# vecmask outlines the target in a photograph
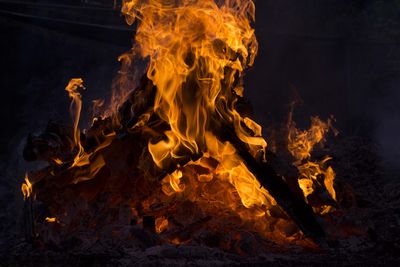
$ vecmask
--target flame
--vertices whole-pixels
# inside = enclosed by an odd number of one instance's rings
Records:
[[[182,185],[180,180],[182,177],[183,176],[181,171],[177,170],[170,175],[167,175],[162,181],[163,186],[162,189],[165,194],[170,196],[171,195],[177,192],[183,192],[185,187]]]
[[[308,182],[313,181],[318,181],[318,176],[322,174],[324,178],[323,183],[326,189],[334,200],[336,200],[336,193],[333,186],[333,182],[335,177],[335,173],[332,167],[328,166],[325,166],[327,162],[332,159],[329,157],[327,157],[321,161],[316,162],[308,161],[304,164],[298,166],[300,173],[299,183],[301,188],[306,188],[303,190],[305,193],[305,198],[314,191],[308,186],[306,186]]]
[[[216,174],[223,180],[227,181],[235,187],[244,206],[249,208],[255,205],[259,206],[266,205],[276,205],[276,203],[266,190],[261,185],[257,179],[247,168],[241,159],[236,153],[235,148],[228,142],[222,143],[214,136],[207,132],[206,138],[208,147],[213,147],[209,154],[214,158],[220,162],[216,170]]]
[[[29,180],[28,175],[26,172],[24,179],[25,179],[25,183],[24,181],[21,186],[21,190],[23,194],[24,200],[28,199],[32,193],[32,189],[33,187],[30,181]]]
[[[265,141],[261,138],[250,138],[240,125],[243,119],[233,108],[234,97],[232,90],[235,80],[235,75],[241,76],[244,69],[253,64],[254,58],[257,51],[257,43],[249,18],[254,18],[254,6],[252,1],[227,1],[219,7],[214,1],[178,1],[177,5],[170,1],[124,1],[122,11],[130,25],[138,18],[139,23],[136,35],[137,49],[141,56],[150,60],[147,75],[157,88],[156,98],[154,104],[154,109],[158,116],[170,125],[171,131],[168,140],[174,139],[173,149],[163,141],[156,144],[149,145],[152,151],[157,150],[161,151],[158,155],[152,154],[154,160],[158,163],[165,159],[168,154],[171,158],[183,156],[187,149],[194,154],[205,150],[205,133],[211,126],[211,120],[213,116],[234,122],[236,130],[241,138],[250,144],[265,145]]]
[[[50,223],[54,223],[58,222],[57,218],[55,217],[46,217],[45,220],[45,222]]]
[[[172,244],[188,244],[192,241],[204,243],[217,241],[221,249],[234,250],[242,254],[250,244],[265,246],[264,238],[277,243],[292,242],[308,246],[302,232],[248,168],[245,162],[249,162],[248,154],[243,152],[246,147],[256,162],[265,163],[267,143],[262,134],[263,128],[246,114],[238,112],[244,98],[243,76],[246,69],[253,65],[259,47],[251,24],[255,21],[255,8],[252,0],[122,0],[122,11],[128,24],[137,23],[134,48],[119,57],[122,67],[113,85],[111,99],[107,108],[101,99],[92,101],[92,127],[86,131],[79,128],[82,106],[81,90],[85,89],[82,78],[71,79],[65,89],[71,98],[70,111],[73,122],[73,146],[70,153],[61,153],[50,160],[50,175],[34,175],[35,195],[45,192],[61,193],[54,197],[40,196],[49,206],[52,217],[46,217],[43,225],[58,232],[62,227],[69,233],[81,227],[110,230],[108,226],[113,225],[111,234],[125,234],[126,228],[121,223],[134,223],[147,229],[154,224],[160,242],[168,241]],[[288,125],[287,148],[299,172],[298,183],[306,201],[317,214],[326,214],[336,207],[335,172],[329,164],[331,156],[318,160],[311,156],[317,145],[323,143],[326,133],[332,129],[330,123],[313,116],[309,130],[297,129],[290,112]],[[134,62],[138,58],[148,63],[145,77],[141,77],[139,91],[134,91],[138,82]],[[25,200],[31,204],[32,185],[27,174],[21,188]],[[221,231],[227,234],[223,240],[213,234]],[[135,140],[147,140],[147,146],[137,145]],[[119,151],[125,144],[136,151]],[[87,223],[82,224],[80,215],[87,213]],[[94,178],[97,180],[77,186],[74,184]],[[104,151],[117,137],[116,146]],[[92,206],[103,215],[91,214]],[[322,193],[330,199],[319,202]],[[101,211],[97,207],[97,200],[102,205]],[[154,163],[146,161],[151,157]],[[65,190],[60,187],[67,184]],[[246,157],[245,161],[239,155]]]
[[[63,163],[63,161],[62,160],[58,158],[54,158],[53,160],[55,164],[56,163],[58,165],[62,165]]]
[[[267,202],[268,194],[261,186],[255,177],[250,173],[236,154],[235,149],[228,143],[223,144],[212,134],[213,128],[220,126],[217,122],[221,121],[232,125],[238,137],[247,144],[252,153],[264,152],[267,144],[261,135],[261,126],[249,118],[241,116],[235,107],[238,98],[243,96],[243,89],[240,82],[244,70],[253,64],[258,48],[258,44],[251,23],[254,19],[255,11],[254,3],[250,0],[228,0],[216,2],[212,0],[173,1],[153,0],[123,0],[122,12],[128,24],[138,23],[135,39],[135,53],[149,60],[147,76],[157,88],[154,104],[154,112],[171,127],[163,133],[164,138],[155,142],[149,142],[148,147],[154,161],[158,167],[165,168],[174,160],[186,157],[188,153],[194,155],[207,153],[220,162],[217,172],[218,176],[228,181],[236,187],[244,206],[261,205]],[[176,172],[163,178],[164,193],[181,192],[185,189],[181,185],[181,173]],[[169,183],[172,191],[167,188]]]
[[[156,233],[161,233],[168,229],[168,219],[164,217],[160,217],[155,220],[155,227]]]
[[[95,134],[97,145],[92,148],[91,142],[81,143],[80,117],[82,106],[82,97],[80,90],[85,89],[82,78],[71,79],[66,89],[71,99],[70,111],[73,122],[73,131],[75,155],[69,167],[74,183],[91,179],[96,176],[106,163],[100,150],[110,145],[119,130],[130,132],[143,127],[151,133],[147,148],[156,166],[165,174],[161,181],[161,187],[143,196],[132,196],[131,206],[132,214],[138,217],[148,213],[155,217],[155,231],[161,235],[176,227],[177,220],[163,211],[157,210],[157,201],[165,203],[168,211],[173,209],[173,201],[188,202],[200,210],[195,216],[214,214],[216,218],[223,217],[225,222],[232,218],[247,231],[253,231],[277,241],[295,237],[295,233],[302,234],[269,193],[245,165],[233,143],[220,140],[220,128],[229,127],[246,146],[256,160],[265,161],[267,142],[262,136],[262,127],[249,117],[240,113],[236,108],[244,95],[243,72],[253,64],[259,47],[251,24],[255,19],[255,8],[252,0],[123,0],[122,11],[128,24],[137,23],[135,46],[128,52],[118,57],[123,65],[113,89],[110,105],[101,118],[94,118],[94,122],[99,119],[110,118],[110,133]],[[290,116],[288,127],[288,149],[293,157],[300,174],[298,182],[306,200],[321,186],[336,200],[334,185],[335,172],[327,164],[329,157],[319,161],[311,161],[313,148],[324,141],[324,137],[331,125],[315,117],[309,130],[302,131],[296,128]],[[132,94],[135,82],[132,70],[136,56],[148,60],[147,77],[153,84],[156,91],[153,106],[138,116],[136,123],[132,126],[122,125],[119,108]],[[32,187],[26,175],[22,190],[25,200],[32,193]],[[67,213],[59,213],[44,220],[49,223],[61,222]],[[167,237],[172,244],[181,244],[187,242],[173,234]],[[105,103],[96,99],[93,103],[93,112],[98,113]],[[314,210],[320,213],[328,212],[332,206],[326,205]],[[64,165],[63,159],[54,158],[53,162],[58,165]],[[143,179],[154,176],[146,169]],[[118,179],[118,173],[113,173],[110,168],[110,177]],[[158,124],[153,128],[152,124],[154,117]],[[196,212],[190,209],[186,216]],[[214,222],[210,227],[218,229]],[[172,173],[171,166],[175,169]]]
[[[198,182],[208,182],[212,180],[214,175],[222,181],[228,182],[234,186],[240,198],[243,205],[248,208],[253,206],[276,205],[275,201],[261,185],[256,178],[247,168],[239,156],[236,155],[236,150],[229,142],[223,143],[210,133],[206,132],[206,140],[207,146],[215,148],[215,151],[207,152],[202,158],[195,162],[188,163],[188,165],[198,165],[209,170],[213,169],[203,159],[210,157],[218,161],[218,166],[214,168],[213,175],[205,174],[198,174]],[[177,170],[163,179],[163,192],[167,195],[172,195],[175,193],[182,193],[185,189],[185,185],[183,181],[183,174],[181,170]]]
[[[288,139],[288,147],[289,151],[296,160],[300,161],[311,157],[311,153],[315,145],[321,143],[323,140],[325,135],[328,131],[330,127],[330,122],[325,122],[316,117],[311,117],[311,125],[310,129],[302,131],[296,128],[295,124],[291,117],[293,115],[288,115],[290,116],[288,126],[289,130]]]
[[[80,167],[90,165],[87,169],[78,170],[75,175],[76,176],[74,182],[76,183],[87,180],[91,179],[105,166],[105,162],[102,155],[95,153],[110,145],[116,134],[113,132],[103,135],[104,140],[99,143],[94,150],[90,152],[86,152],[82,145],[80,136],[81,132],[79,128],[79,124],[82,107],[82,97],[78,89],[85,89],[82,78],[75,78],[71,79],[69,83],[65,89],[68,92],[71,99],[70,110],[71,115],[73,119],[74,142],[77,153],[74,158],[73,162],[69,168]],[[59,165],[63,163],[60,159],[53,159],[55,163]]]
[[[326,156],[323,160],[315,161],[310,160],[314,147],[324,141],[324,137],[331,127],[330,119],[326,123],[317,117],[311,117],[311,127],[307,130],[302,131],[296,128],[296,126],[292,119],[292,113],[290,111],[288,125],[288,149],[295,160],[294,164],[297,168],[299,172],[298,182],[306,201],[308,202],[308,197],[314,193],[318,187],[318,189],[323,189],[327,191],[331,199],[337,202],[334,186],[335,172],[332,167],[327,165],[327,162],[333,158]],[[321,209],[313,208],[318,213],[323,214],[332,210],[331,205],[324,205]]]
[[[83,80],[80,78],[71,79],[65,89],[69,94],[69,95],[72,100],[70,106],[70,112],[73,119],[74,133],[74,140],[75,146],[78,150],[71,167],[88,165],[90,163],[89,159],[89,155],[85,153],[85,151],[81,143],[80,136],[80,132],[79,125],[80,117],[82,106],[82,100],[81,95],[78,90],[81,89],[86,89],[83,85]]]

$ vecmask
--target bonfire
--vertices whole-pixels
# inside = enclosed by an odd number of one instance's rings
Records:
[[[111,99],[98,99],[93,102],[94,115],[90,126],[81,129],[80,117],[83,103],[81,91],[96,88],[85,88],[83,79],[73,78],[65,88],[71,101],[70,107],[72,123],[68,125],[51,122],[41,135],[29,135],[24,152],[25,159],[31,161],[47,161],[49,166],[39,171],[28,171],[22,189],[25,201],[26,238],[30,240],[40,240],[46,244],[56,244],[75,234],[86,234],[89,241],[107,234],[127,240],[138,240],[143,243],[206,245],[240,253],[253,253],[272,243],[314,248],[328,245],[331,239],[326,230],[330,222],[325,218],[337,208],[337,193],[335,189],[335,171],[330,165],[330,156],[320,154],[314,156],[313,151],[322,147],[328,132],[335,133],[331,119],[324,121],[317,117],[312,117],[310,129],[298,130],[290,112],[287,122],[272,139],[268,140],[251,112],[251,106],[245,98],[244,74],[253,64],[257,54],[258,45],[253,26],[255,22],[255,6],[252,0],[123,0],[121,12],[129,25],[136,27],[132,49],[119,57],[121,69],[113,85]],[[270,147],[271,142],[280,145]]]

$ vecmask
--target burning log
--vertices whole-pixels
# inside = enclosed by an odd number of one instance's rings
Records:
[[[324,231],[316,219],[312,208],[301,198],[291,190],[282,177],[278,175],[271,165],[267,162],[262,162],[258,161],[250,154],[247,146],[238,138],[233,129],[228,125],[221,126],[215,130],[216,135],[222,140],[229,142],[233,145],[242,159],[244,160],[247,167],[256,177],[263,187],[265,187],[287,214],[293,219],[304,234],[321,244],[324,242],[325,235]]]

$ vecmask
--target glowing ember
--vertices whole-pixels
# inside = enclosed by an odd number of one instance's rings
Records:
[[[57,219],[58,218],[52,217],[46,217],[45,220],[45,222],[50,223],[54,223],[58,222]]]

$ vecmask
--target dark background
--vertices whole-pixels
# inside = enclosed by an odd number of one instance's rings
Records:
[[[323,118],[333,115],[337,119],[336,126],[343,136],[360,136],[372,139],[382,160],[382,164],[388,172],[387,179],[399,179],[396,171],[400,161],[400,140],[400,0],[257,0],[256,4],[257,18],[255,26],[260,48],[255,66],[246,74],[245,94],[252,101],[258,121],[267,127],[271,122],[284,121],[294,90],[302,97],[303,105],[296,110],[296,120],[300,126],[307,128],[310,116],[317,115]],[[0,87],[1,91],[0,100],[0,210],[1,232],[14,225],[14,220],[9,218],[15,214],[15,206],[9,204],[21,198],[20,186],[25,168],[37,168],[23,162],[21,154],[25,138],[29,132],[40,132],[50,119],[68,120],[69,99],[64,89],[70,78],[83,77],[88,91],[84,92],[85,109],[89,108],[91,100],[109,95],[112,81],[120,67],[116,57],[130,48],[133,31],[127,27],[118,12],[112,11],[112,1],[59,1],[46,2],[59,5],[65,4],[92,8],[86,9],[57,8],[53,7],[37,8],[27,5],[13,5],[0,0]],[[58,20],[42,19],[58,15]],[[29,14],[33,17],[21,17],[20,13]],[[35,1],[42,4],[46,1]]]

